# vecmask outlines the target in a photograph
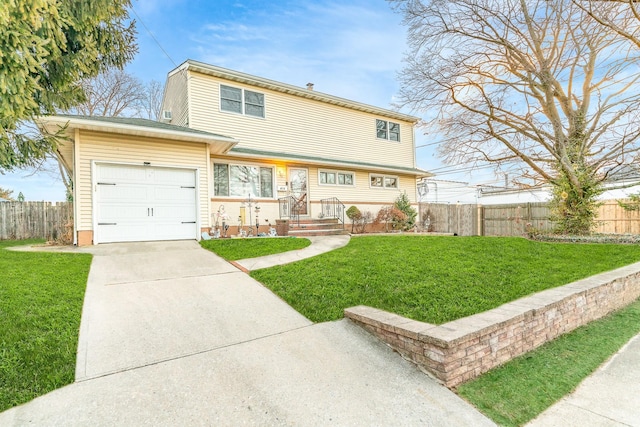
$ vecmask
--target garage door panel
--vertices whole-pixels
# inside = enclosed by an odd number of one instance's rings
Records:
[[[195,187],[195,175],[192,171],[176,169],[155,169],[153,179],[155,184],[165,184],[177,186],[191,186]]]
[[[154,218],[159,221],[164,221],[171,220],[177,224],[184,222],[196,222],[195,206],[181,206],[169,205],[165,206],[157,204],[153,211]]]
[[[98,178],[105,180],[105,185],[96,185],[96,199],[97,243],[113,242],[189,239],[197,238],[197,193],[195,188],[196,172],[192,170],[124,165],[97,165],[96,172]]]
[[[146,241],[151,234],[150,228],[148,224],[141,223],[137,224],[125,224],[119,223],[116,225],[99,225],[99,230],[101,242],[118,242],[141,241]]]
[[[136,183],[145,182],[147,179],[146,170],[142,167],[134,167],[123,165],[99,165],[97,175],[98,182],[102,180],[114,182],[129,183]]]
[[[100,213],[98,217],[98,222],[119,222],[121,223],[135,221],[139,223],[144,223],[151,215],[150,208],[145,204],[136,205],[120,203],[111,203],[101,205]]]
[[[163,202],[167,201],[185,203],[191,203],[195,205],[195,201],[196,193],[195,188],[167,187],[159,186],[154,187],[154,193],[153,198],[158,202]]]
[[[152,190],[148,186],[129,184],[117,184],[115,185],[98,185],[100,193],[100,198],[101,202],[107,203],[111,202],[115,203],[123,201],[136,201],[145,202],[153,197]]]

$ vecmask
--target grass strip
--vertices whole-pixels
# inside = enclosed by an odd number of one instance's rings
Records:
[[[630,305],[601,319],[579,328],[552,341],[491,371],[472,381],[458,387],[457,392],[495,422],[504,426],[520,426],[533,419],[561,398],[574,390],[579,384],[634,336],[640,332],[640,299]]]
[[[426,236],[371,236],[352,238],[347,246],[321,255],[286,265],[252,271],[251,276],[263,283],[303,315],[316,322],[340,319],[345,308],[362,304],[393,312],[406,317],[434,324],[440,324],[488,310],[522,297],[599,273],[617,268],[640,260],[640,246],[607,244],[569,244],[537,242],[519,238]]]
[[[236,239],[214,239],[200,242],[203,247],[213,252],[227,260],[232,261],[269,255],[300,249],[305,248],[312,243],[306,238],[291,238],[258,238]]]
[[[83,299],[92,256],[88,254],[74,254],[7,251],[6,247],[39,242],[33,241],[0,241],[0,412],[28,401],[74,381],[77,345]]]

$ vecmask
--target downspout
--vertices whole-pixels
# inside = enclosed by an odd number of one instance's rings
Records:
[[[76,246],[78,245],[78,237],[79,205],[80,203],[78,195],[77,177],[79,153],[80,130],[76,128],[74,133],[73,150],[73,171],[72,176],[73,184],[73,213],[74,217],[73,224],[73,245]]]
[[[207,208],[206,210],[208,218],[206,222],[206,226],[210,228],[213,227],[212,212],[213,183],[213,176],[211,154],[211,148],[209,144],[206,144],[207,178]]]
[[[416,142],[416,126],[415,122],[412,126],[412,142],[413,148],[412,152],[413,158],[413,165],[414,169],[417,168],[417,161]]]

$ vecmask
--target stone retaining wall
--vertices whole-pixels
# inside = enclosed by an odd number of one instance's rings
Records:
[[[424,368],[449,387],[454,387],[578,327],[631,303],[640,296],[640,262],[619,269],[597,275],[563,286],[538,293],[503,305],[497,308],[438,326],[405,318],[395,314],[364,306],[351,307],[345,310],[345,316],[380,338],[407,358]]]

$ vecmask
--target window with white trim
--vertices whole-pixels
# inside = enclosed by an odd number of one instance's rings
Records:
[[[355,174],[352,172],[335,171],[327,170],[319,170],[319,185],[324,185],[354,186],[355,180]]]
[[[246,197],[250,194],[253,197],[266,198],[274,198],[274,168],[261,166],[232,164],[214,163],[214,195],[224,197]]]
[[[371,174],[370,177],[370,187],[375,188],[386,188],[397,189],[399,185],[399,178],[396,176],[383,175]]]
[[[265,116],[265,103],[264,94],[244,89],[224,85],[220,85],[220,109],[224,111],[247,115],[264,118]]]
[[[394,141],[400,141],[400,126],[398,123],[390,122],[384,120],[376,119],[376,132],[377,138],[382,139]]]

